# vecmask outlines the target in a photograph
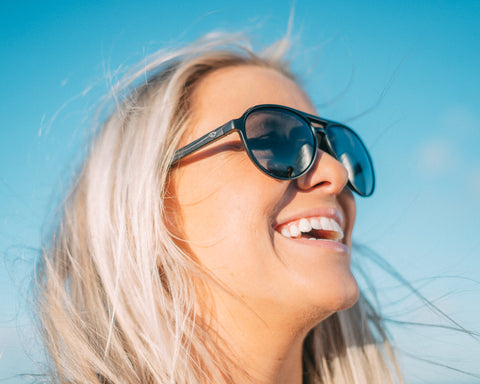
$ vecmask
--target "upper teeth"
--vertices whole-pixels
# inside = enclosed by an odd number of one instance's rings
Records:
[[[286,237],[299,237],[303,233],[308,233],[313,229],[320,230],[324,230],[336,232],[340,235],[339,238],[343,238],[343,232],[340,226],[334,219],[325,217],[314,217],[310,218],[303,218],[299,220],[289,224],[285,226],[281,229],[281,234]]]

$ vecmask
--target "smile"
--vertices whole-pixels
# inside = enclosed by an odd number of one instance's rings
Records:
[[[287,238],[301,239],[318,240],[328,240],[340,242],[344,236],[344,234],[338,222],[332,218],[321,216],[316,217],[302,218],[280,225],[275,229]]]

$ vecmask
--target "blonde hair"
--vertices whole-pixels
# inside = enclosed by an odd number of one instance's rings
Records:
[[[147,64],[131,74],[115,93],[116,109],[99,129],[63,207],[59,221],[41,256],[36,276],[37,310],[45,343],[52,363],[48,378],[54,383],[232,383],[233,379],[227,369],[228,353],[219,344],[199,315],[199,283],[208,276],[191,256],[182,251],[169,231],[165,216],[166,186],[174,152],[187,128],[191,110],[190,96],[198,80],[207,74],[220,68],[247,64],[273,68],[292,78],[287,65],[283,59],[288,45],[285,39],[258,54],[238,39],[223,35],[210,35],[184,48],[154,55]],[[403,382],[379,316],[363,297],[351,309],[333,315],[312,330],[304,342],[304,378],[307,383],[384,383]],[[125,99],[117,96],[128,89]]]

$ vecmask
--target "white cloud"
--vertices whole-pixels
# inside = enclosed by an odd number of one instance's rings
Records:
[[[420,144],[417,154],[417,167],[420,173],[426,176],[438,176],[450,172],[456,165],[456,155],[455,157],[456,150],[454,144],[443,138],[437,138]]]
[[[420,174],[425,177],[436,177],[450,175],[454,172],[458,175],[463,173],[463,177],[470,177],[466,174],[475,173],[473,184],[477,190],[480,190],[479,181],[480,168],[474,172],[470,170],[480,164],[480,158],[478,150],[478,143],[480,139],[480,119],[474,111],[466,106],[462,105],[455,105],[444,110],[438,117],[435,132],[425,141],[419,143],[417,149],[417,168]]]

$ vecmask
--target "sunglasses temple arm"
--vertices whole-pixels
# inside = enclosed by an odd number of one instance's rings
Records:
[[[176,163],[176,162],[206,145],[211,143],[219,139],[234,129],[235,130],[234,121],[230,121],[222,126],[210,132],[175,152],[172,162],[172,164]]]

